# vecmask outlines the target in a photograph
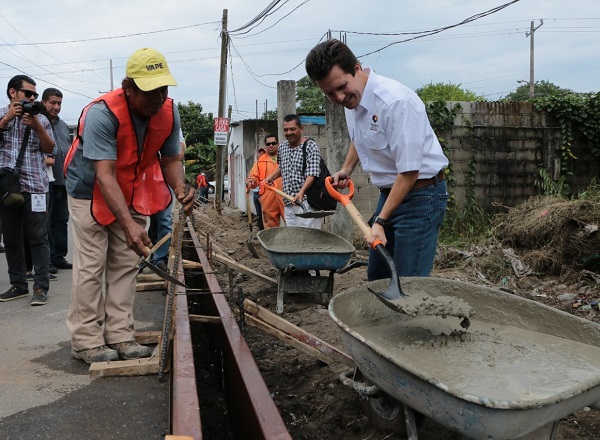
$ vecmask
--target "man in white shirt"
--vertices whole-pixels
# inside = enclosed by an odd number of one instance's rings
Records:
[[[371,222],[371,234],[366,239],[370,245],[377,239],[382,241],[392,256],[399,276],[428,276],[433,265],[439,229],[443,220],[448,198],[445,172],[448,162],[427,117],[425,106],[413,91],[396,81],[376,74],[369,69],[363,69],[350,49],[342,42],[332,39],[315,46],[306,57],[306,70],[308,75],[322,90],[330,101],[344,106],[351,142],[344,165],[332,177],[333,185],[342,188],[347,187],[349,177],[359,161],[365,171],[370,172],[371,181],[380,188],[380,198]],[[389,270],[378,253],[372,251],[369,258],[368,279],[373,280],[390,277]]]

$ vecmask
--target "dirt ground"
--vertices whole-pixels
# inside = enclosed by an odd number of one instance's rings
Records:
[[[370,405],[354,391],[341,383],[339,375],[348,368],[339,364],[327,365],[295,349],[254,327],[248,326],[245,332],[245,337],[293,439],[320,440],[392,440],[403,438],[386,429],[381,419],[369,417]],[[258,230],[255,222],[251,233],[245,213],[224,206],[220,215],[211,205],[202,205],[194,214],[196,228],[209,233],[215,244],[237,261],[275,279],[277,274],[255,237]],[[583,304],[600,297],[600,284],[588,276],[570,274],[563,279],[554,277],[529,276],[516,279],[507,263],[506,275],[496,287],[502,287],[514,293],[600,323],[598,310],[572,306],[581,298]],[[338,327],[329,316],[326,305],[319,304],[319,296],[314,294],[291,294],[286,297],[283,318],[344,351]],[[487,275],[485,261],[489,261],[489,252],[474,251],[469,254],[470,263],[466,264],[454,252],[442,250],[431,276],[446,277],[474,283],[490,285],[497,276]],[[271,311],[275,311],[277,289],[254,277],[232,271],[224,265],[214,262],[221,287],[225,289],[241,287],[246,297]],[[560,421],[556,440],[585,440],[600,439],[600,412],[586,408]],[[366,281],[366,271],[363,266],[334,276],[334,295]],[[426,418],[419,430],[419,440],[466,439]],[[246,242],[250,237],[261,258],[256,258],[249,252]],[[366,260],[366,250],[358,249],[352,260]],[[479,254],[485,255],[480,264],[472,264]]]

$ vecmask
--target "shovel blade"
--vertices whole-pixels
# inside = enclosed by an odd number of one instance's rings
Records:
[[[330,216],[332,215],[337,211],[333,210],[329,210],[325,211],[313,211],[303,212],[295,215],[298,217],[305,218],[320,218]]]
[[[158,275],[165,280],[183,287],[188,288],[183,282],[164,271],[159,268],[155,265],[144,259],[143,259],[141,263],[148,268],[153,272]]]

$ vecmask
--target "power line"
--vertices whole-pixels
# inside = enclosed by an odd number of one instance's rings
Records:
[[[44,42],[30,43],[32,42],[24,43],[20,43],[10,44],[13,46],[21,46],[44,45],[65,44],[95,41],[115,39],[124,38],[135,36],[154,34],[168,32],[196,27],[213,24],[217,24],[221,22],[206,22],[202,23],[184,26],[153,31],[133,33],[134,34],[127,34],[115,36],[100,37],[84,39],[70,40],[60,41]]]

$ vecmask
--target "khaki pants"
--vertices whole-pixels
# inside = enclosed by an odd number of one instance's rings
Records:
[[[135,339],[133,311],[135,293],[138,255],[127,246],[124,232],[117,221],[108,226],[99,225],[91,216],[91,200],[78,199],[68,196],[68,204],[74,237],[72,294],[66,322],[72,337],[71,344],[73,349],[77,351]],[[146,217],[132,213],[134,220],[142,226],[146,226]]]

